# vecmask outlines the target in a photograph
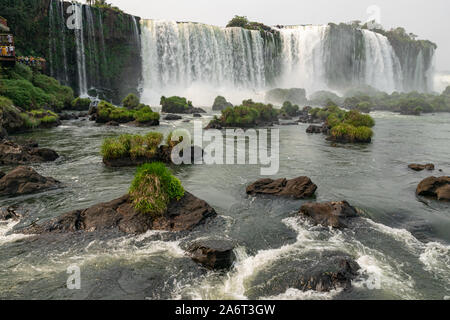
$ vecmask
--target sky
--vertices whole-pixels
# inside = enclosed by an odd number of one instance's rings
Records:
[[[224,26],[235,15],[245,15],[252,21],[257,21],[269,25],[324,24],[331,22],[337,23],[358,20],[365,22],[376,17],[387,30],[393,27],[402,26],[409,32],[416,34],[421,39],[426,39],[435,42],[438,46],[435,66],[437,71],[450,71],[450,43],[449,39],[450,25],[450,0],[444,0],[305,0],[198,0],[106,0],[126,12],[147,19],[155,19],[200,22],[220,26]]]

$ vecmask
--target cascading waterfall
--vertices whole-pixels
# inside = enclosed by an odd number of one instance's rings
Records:
[[[83,18],[83,9],[84,5],[79,5],[81,4],[74,3],[75,12],[75,16],[77,20],[77,28],[75,28],[75,33],[76,51],[77,61],[78,83],[79,91],[81,96],[87,96],[88,92],[88,88],[86,66],[85,48],[84,41]]]
[[[87,38],[88,42],[87,42],[89,61],[88,60],[89,69],[91,76],[88,78],[89,82],[88,84],[89,88],[94,87],[98,85],[100,81],[100,64],[101,62],[98,55],[99,51],[96,39],[96,31],[92,11],[90,6],[85,6],[86,20]]]
[[[380,34],[367,30],[362,30],[365,47],[365,73],[363,77],[363,83],[386,92],[402,91],[402,74],[400,62],[387,38]]]
[[[49,61],[50,75],[60,80],[64,84],[68,84],[69,82],[68,68],[66,48],[66,41],[64,11],[63,3],[59,0],[51,0],[49,8]]]
[[[238,28],[223,28],[201,24],[191,23],[182,23],[148,20],[143,22],[142,39],[143,74],[143,96],[149,101],[157,103],[161,95],[175,94],[198,87],[209,88],[204,90],[214,90],[235,88],[256,90],[264,88],[266,84],[264,61],[264,41],[259,31],[251,31]]]

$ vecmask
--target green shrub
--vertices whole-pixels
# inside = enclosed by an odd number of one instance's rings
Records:
[[[88,110],[91,104],[91,100],[88,98],[84,98],[78,97],[72,101],[71,104],[72,108],[76,110]]]
[[[288,115],[292,117],[297,115],[299,111],[299,106],[297,105],[293,105],[291,102],[288,101],[284,102],[280,112]]]
[[[158,147],[161,143],[163,139],[163,134],[156,132],[151,132],[144,136],[125,134],[115,138],[108,138],[104,140],[101,149],[101,154],[104,158],[109,160],[130,157],[133,159],[144,157],[150,159],[155,157],[158,151]]]
[[[126,98],[124,98],[122,102],[124,107],[128,109],[135,109],[139,106],[140,102],[139,98],[134,94],[130,93]]]
[[[372,130],[366,126],[356,127],[350,124],[346,123],[341,123],[331,129],[331,135],[338,140],[342,140],[352,142],[366,142],[372,138],[373,134]]]
[[[160,102],[160,103],[162,107],[162,112],[169,113],[185,113],[190,108],[192,108],[192,102],[183,97],[174,96],[167,98],[163,96],[162,95]]]
[[[353,110],[351,111],[346,113],[344,119],[345,123],[347,123],[357,127],[363,126],[371,128],[375,125],[375,122],[373,118],[368,115],[364,115],[359,112],[360,111]]]
[[[133,181],[132,182],[129,192],[134,208],[139,212],[150,215],[155,218],[164,214],[167,210],[169,203],[173,200],[179,201],[183,197],[185,192],[179,180],[173,176],[164,164],[160,162],[155,162],[142,165],[137,170]]]
[[[74,98],[74,94],[72,89],[66,86],[61,85],[58,80],[40,73],[36,73],[33,78],[33,84],[37,87],[42,89],[46,93],[54,97],[52,101],[52,107],[56,110],[60,110],[65,107],[69,107],[71,103]]]
[[[142,107],[138,110],[134,112],[134,117],[137,122],[141,123],[145,123],[153,121],[157,121],[161,118],[160,117],[159,113],[155,112],[153,112],[151,108],[149,106],[143,105],[138,105]]]

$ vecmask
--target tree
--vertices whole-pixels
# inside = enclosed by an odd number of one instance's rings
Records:
[[[235,15],[235,17],[231,20],[229,22],[226,27],[240,27],[245,28],[249,23],[249,21],[246,16],[241,16]]]

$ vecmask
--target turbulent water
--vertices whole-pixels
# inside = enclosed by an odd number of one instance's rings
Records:
[[[111,169],[104,166],[99,155],[99,148],[103,139],[122,133],[145,133],[149,129],[127,126],[111,127],[80,120],[66,121],[60,127],[17,136],[18,140],[32,138],[40,142],[42,146],[54,148],[63,156],[54,163],[39,164],[33,167],[40,173],[62,181],[65,187],[54,191],[21,197],[0,199],[0,206],[19,205],[26,213],[20,223],[0,224],[0,298],[79,299],[111,298],[116,299],[204,299],[208,298],[229,299],[440,299],[450,297],[450,207],[446,203],[416,198],[415,193],[416,184],[431,173],[410,171],[406,166],[413,162],[432,162],[443,171],[438,175],[449,175],[450,171],[450,114],[444,114],[415,117],[378,112],[372,114],[376,121],[374,142],[369,145],[333,145],[321,135],[305,134],[306,125],[280,126],[280,171],[277,177],[309,176],[318,186],[317,201],[346,200],[361,210],[364,218],[351,228],[338,231],[313,226],[296,213],[304,201],[246,196],[245,186],[260,178],[260,167],[251,165],[219,166],[185,166],[172,168],[187,190],[206,201],[215,208],[220,216],[189,233],[149,232],[139,236],[125,235],[115,232],[46,236],[38,239],[10,232],[36,221],[42,221],[72,210],[114,199],[126,193],[134,173],[134,168]],[[317,265],[336,252],[347,253],[363,267],[349,290],[338,290],[328,293],[302,292],[290,286],[306,266]],[[184,249],[189,241],[210,236],[232,239],[237,242],[235,266],[228,272],[206,271],[186,256]],[[66,289],[67,267],[77,264],[81,270],[81,290]],[[174,126],[192,129],[193,124],[180,121],[169,123],[163,122],[156,130],[167,134]],[[202,120],[206,123],[214,115],[210,113]],[[10,169],[0,166],[1,172]]]
[[[274,29],[275,33],[264,33],[236,28],[223,28],[195,23],[179,23],[172,21],[145,20],[142,34],[143,82],[144,98],[150,103],[156,103],[161,95],[182,94],[195,97],[194,103],[209,105],[217,94],[222,94],[228,97],[232,102],[239,103],[244,95],[257,97],[264,90],[275,87],[290,88],[294,87],[305,88],[309,94],[323,89],[342,91],[354,86],[368,85],[387,92],[410,90],[427,91],[431,88],[430,84],[432,65],[426,63],[422,50],[411,62],[410,56],[403,67],[387,36],[368,30],[333,28],[329,25],[315,26],[297,26]]]

